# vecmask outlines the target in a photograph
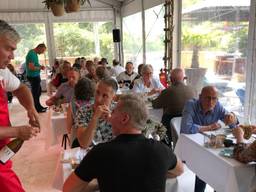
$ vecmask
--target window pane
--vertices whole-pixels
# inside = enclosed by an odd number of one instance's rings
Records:
[[[154,7],[145,11],[145,16],[146,36],[146,57],[147,63],[152,64],[152,65],[154,69],[154,74],[157,75],[159,74],[161,68],[164,68],[164,63],[163,59],[164,55],[164,42],[163,44],[164,38],[164,29],[163,31],[164,25],[164,8],[163,4],[158,6]]]
[[[54,23],[54,38],[55,42],[56,56],[60,58],[68,58],[69,61],[73,63],[75,58],[83,56],[87,58],[91,58],[96,56],[101,57],[106,57],[110,61],[113,57],[113,53],[112,30],[112,22],[82,23],[77,23],[71,22],[73,23]]]
[[[43,43],[47,44],[46,43],[45,25],[37,23],[38,24],[16,24],[12,25],[17,31],[20,35],[21,36],[21,40],[17,45],[17,49],[15,52],[15,58],[13,63],[16,65],[15,67],[17,71],[19,69],[19,65],[23,63],[29,50],[35,48],[38,44]],[[44,55],[39,55],[39,57],[40,63],[45,64],[45,59]],[[46,58],[48,58],[47,55]]]
[[[123,18],[123,44],[124,58],[124,62],[130,61],[134,62],[135,66],[141,63],[142,63],[143,54],[142,43],[142,25],[141,12]]]
[[[246,63],[249,19],[250,0],[239,1],[231,0],[227,1],[195,0],[184,0],[182,6],[182,43],[181,66],[186,68],[189,83],[190,82],[197,86],[198,94],[201,89],[201,87],[208,84],[216,86],[220,93],[220,101],[227,109],[243,115],[245,80],[245,67]]]

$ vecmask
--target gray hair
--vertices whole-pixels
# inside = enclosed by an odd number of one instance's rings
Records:
[[[141,72],[142,76],[144,74],[149,70],[151,70],[153,73],[153,69],[152,65],[148,64],[146,64],[142,67]]]
[[[18,43],[20,40],[21,39],[20,36],[16,30],[6,22],[2,20],[0,20],[0,36],[4,36],[9,39],[15,42],[16,43]]]
[[[116,93],[118,89],[118,85],[115,79],[114,79],[110,77],[106,78],[104,78],[99,81],[99,83],[102,83],[112,88],[114,92],[115,93]]]
[[[146,122],[148,118],[148,110],[143,99],[138,95],[125,94],[127,95],[122,95],[119,100],[122,103],[120,111],[128,113],[129,117],[130,116],[132,124],[138,129],[140,130],[144,130],[145,128]]]

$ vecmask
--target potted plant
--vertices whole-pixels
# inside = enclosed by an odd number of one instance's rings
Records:
[[[45,3],[45,4],[48,9],[52,9],[51,10],[54,16],[60,16],[64,15],[64,6],[65,0],[46,0],[41,3]]]
[[[202,88],[204,83],[203,80],[207,70],[206,68],[202,68],[200,67],[199,58],[199,52],[201,48],[208,48],[213,47],[218,43],[215,36],[215,38],[214,39],[212,34],[211,36],[212,31],[211,33],[210,27],[197,25],[197,26],[191,29],[191,28],[188,29],[183,31],[182,38],[183,46],[192,50],[191,68],[186,68],[185,71],[187,78],[187,83],[195,87],[196,93],[197,94],[199,94]]]
[[[80,10],[80,6],[84,4],[86,0],[66,0],[65,9],[67,13],[74,12],[76,12]]]

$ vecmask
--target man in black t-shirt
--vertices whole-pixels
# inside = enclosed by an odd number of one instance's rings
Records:
[[[140,131],[145,127],[145,125],[148,115],[147,109],[143,100],[137,96],[133,95],[125,95],[120,98],[115,109],[111,112],[104,110],[97,110],[98,113],[104,117],[108,116],[112,127],[113,134],[117,137],[110,142],[99,144],[92,149],[86,156],[76,170],[69,176],[64,185],[63,192],[76,192],[86,188],[91,180],[97,178],[100,190],[100,191],[105,192],[164,192],[166,179],[168,177],[176,177],[183,173],[183,164],[167,146],[155,140],[145,138]]]

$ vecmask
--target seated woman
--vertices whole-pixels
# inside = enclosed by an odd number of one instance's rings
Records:
[[[252,144],[246,145],[244,142],[244,134],[245,134],[242,128],[240,127],[238,127],[233,129],[233,133],[237,140],[237,144],[235,145],[234,152],[234,158],[239,161],[244,163],[255,162],[256,162],[256,142],[255,140]],[[256,175],[254,175],[251,182],[249,191],[254,192],[256,191]],[[252,133],[256,134],[256,126],[252,126]]]
[[[153,67],[150,65],[147,64],[142,67],[142,71],[141,72],[142,76],[138,79],[134,81],[133,92],[140,93],[147,93],[148,96],[153,95],[157,93],[160,93],[164,88],[164,86],[160,83],[159,79],[154,78],[153,75]]]
[[[108,141],[112,139],[112,129],[110,124],[106,121],[110,115],[111,111],[110,109],[112,104],[112,101],[118,88],[118,86],[115,80],[111,78],[106,78],[108,79],[103,79],[97,83],[94,98],[94,104],[88,106],[84,105],[79,108],[76,114],[75,119],[75,127],[77,130],[76,132],[79,143],[82,148],[87,148],[91,145],[93,141],[96,143],[100,143]]]
[[[251,161],[256,161],[256,141],[255,141],[251,144],[250,145],[246,145],[244,142],[244,132],[242,128],[240,127],[238,127],[233,129],[233,133],[237,140],[237,144],[235,146],[234,151],[234,155],[235,159],[244,163],[253,162]],[[256,126],[253,126],[253,128],[252,132],[255,133],[256,133]]]
[[[77,83],[75,86],[74,91],[74,97],[71,101],[67,112],[67,125],[68,133],[71,134],[71,148],[78,147],[80,146],[76,138],[76,129],[74,129],[74,119],[76,116],[77,110],[82,106],[83,106],[87,107],[93,103],[93,96],[95,88],[94,84],[92,83],[90,79],[86,78],[81,78]]]

